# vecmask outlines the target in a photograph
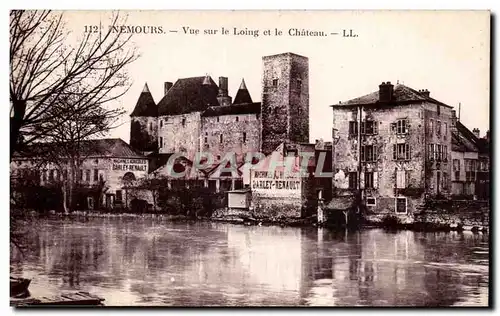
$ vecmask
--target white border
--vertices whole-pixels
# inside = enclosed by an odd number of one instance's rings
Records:
[[[157,2],[150,1],[114,0],[105,2],[101,0],[88,0],[84,2],[65,1],[57,0],[39,2],[34,0],[27,1],[19,0],[15,2],[2,2],[2,6],[12,4],[16,9],[27,8],[89,9],[209,9],[213,10],[220,9],[228,10],[233,9],[264,9],[268,10],[277,9],[340,9],[353,9],[357,10],[368,9],[414,9],[446,10],[489,9],[498,14],[500,10],[500,0],[467,0],[444,1],[426,0],[415,1],[399,0],[380,0],[376,1],[364,0],[352,0],[340,2],[326,1],[300,1],[246,0],[242,1],[220,0],[209,1],[203,0],[187,0],[172,2]],[[10,250],[7,242],[9,231],[8,227],[9,219],[9,184],[7,180],[9,172],[7,168],[9,161],[8,154],[9,140],[6,136],[2,137],[4,145],[2,176],[1,199],[3,203],[2,214],[5,218],[1,222],[4,227],[0,230],[3,232],[2,253],[7,254]],[[7,273],[9,264],[8,256],[4,256],[1,282],[3,303],[1,315],[11,315],[15,311],[8,306],[8,288]],[[7,73],[9,73],[7,44],[2,51],[4,75],[0,77],[3,81],[1,86],[2,100],[7,101],[8,97],[6,88],[8,84]],[[67,312],[73,315],[82,315],[89,312],[99,315],[105,315],[110,312],[122,315],[138,314],[142,311],[123,310],[113,311],[107,310],[97,311],[89,311],[73,310]],[[4,123],[0,125],[3,135],[8,135],[9,122],[6,114],[8,110],[4,107],[4,115],[0,117]],[[3,28],[7,28],[9,24],[8,10],[14,7],[5,7],[1,16]],[[319,310],[303,309],[293,311],[305,315],[314,314]],[[425,313],[431,315],[440,315],[443,311],[426,309]],[[8,33],[6,29],[1,34],[3,44],[8,42]],[[500,121],[500,111],[496,110],[495,117],[490,118],[492,122]],[[170,314],[183,315],[187,310],[166,311]],[[36,311],[43,315],[52,315],[55,311],[49,310]],[[218,310],[211,311],[204,310],[188,311],[219,314]],[[500,82],[496,79],[493,91],[500,91]],[[361,312],[378,313],[385,313],[385,311],[369,310],[365,309]],[[496,186],[493,196],[500,196],[500,186]],[[245,313],[258,314],[259,310],[244,310]],[[399,310],[398,313],[405,314],[413,311],[409,310]],[[496,290],[495,302],[499,302],[498,295],[500,291]],[[273,310],[273,312],[288,313],[288,310]],[[335,310],[335,313],[346,314],[350,312]],[[227,310],[232,314],[238,314],[238,310]],[[496,29],[498,29],[498,15],[496,21]],[[495,39],[499,34],[495,32]],[[60,313],[67,313],[63,309]],[[492,135],[492,139],[498,139]],[[499,216],[495,216],[498,222]],[[152,309],[147,312],[154,312]],[[500,234],[496,233],[497,238]]]

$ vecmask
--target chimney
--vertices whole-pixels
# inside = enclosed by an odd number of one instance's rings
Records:
[[[166,95],[168,91],[172,88],[173,84],[172,82],[164,82],[164,95]]]
[[[219,96],[223,97],[228,95],[228,78],[226,77],[219,77],[219,89],[218,96]]]
[[[452,124],[451,124],[454,128],[456,125],[457,121],[456,110],[451,110],[451,120]]]
[[[478,138],[480,138],[480,130],[478,128],[474,128],[472,131],[474,135]]]
[[[422,90],[418,91],[427,98],[431,97],[430,96],[430,91],[426,89],[424,90],[423,88]]]
[[[393,88],[394,86],[389,82],[386,83],[384,82],[383,81],[381,85],[379,85],[379,101],[382,102],[391,102],[393,99]]]
[[[223,76],[219,77],[219,87],[218,94],[217,98],[219,102],[219,105],[224,106],[231,105],[232,101],[232,98],[228,96],[228,78],[226,77],[221,77]]]

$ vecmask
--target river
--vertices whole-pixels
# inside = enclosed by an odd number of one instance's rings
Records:
[[[291,306],[299,305],[316,306],[484,306],[488,305],[489,261],[489,234],[464,232],[419,232],[407,231],[389,232],[379,229],[367,229],[351,232],[336,232],[321,228],[305,228],[249,226],[209,222],[171,222],[149,219],[91,218],[87,219],[36,219],[24,226],[24,254],[12,247],[10,263],[11,275],[32,278],[30,290],[33,297],[56,294],[61,290],[84,290],[105,298],[105,305],[218,306]]]

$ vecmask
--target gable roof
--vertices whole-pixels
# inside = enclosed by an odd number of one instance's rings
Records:
[[[397,105],[402,104],[408,104],[418,102],[423,102],[425,101],[433,103],[452,108],[452,107],[439,101],[427,96],[423,93],[406,86],[402,84],[397,84],[393,90],[393,98],[391,102],[383,102],[383,104]],[[343,102],[339,104],[331,105],[331,107],[336,107],[336,108],[352,106],[359,105],[375,105],[382,104],[379,100],[379,90],[376,91],[363,96],[359,97]]]
[[[217,99],[218,87],[211,77],[208,77],[209,84],[204,84],[206,76],[201,76],[199,77],[195,77],[178,79],[172,87],[160,101],[158,104],[158,115],[174,115],[187,113],[197,111],[202,111],[211,106],[216,106],[220,104]]]
[[[133,111],[130,116],[134,117],[141,116],[156,117],[158,113],[158,108],[149,90],[147,83],[146,83],[139,97],[135,107]]]
[[[81,156],[85,158],[107,157],[112,158],[147,158],[138,153],[128,144],[123,140],[119,138],[107,138],[103,139],[87,140],[80,142],[81,150]],[[36,143],[26,147],[24,151],[15,153],[14,156],[18,158],[25,158],[43,156],[48,151],[55,152],[59,151],[58,147],[63,147],[65,144],[49,143]]]

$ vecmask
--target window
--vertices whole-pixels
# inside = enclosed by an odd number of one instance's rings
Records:
[[[362,145],[361,148],[361,161],[375,161],[377,160],[377,156],[376,151],[377,147],[372,145]]]
[[[440,110],[440,105],[437,104],[436,106],[437,108],[437,115],[439,116],[441,111]]]
[[[403,197],[397,197],[395,200],[395,212],[399,214],[406,214],[407,212],[407,199]]]
[[[442,156],[443,160],[443,161],[447,161],[447,146],[445,145],[443,146],[442,147],[442,151],[443,155],[442,153],[443,157]]]
[[[393,147],[393,159],[396,160],[410,160],[411,158],[410,152],[410,148],[409,144],[394,144]]]
[[[367,199],[366,197],[366,206],[376,206],[376,198],[372,197],[368,197]]]
[[[160,137],[160,145],[159,143],[161,149],[162,147],[163,149],[163,137]]]
[[[296,89],[300,94],[302,86],[302,82],[301,78],[297,78],[296,81]]]
[[[220,160],[221,158],[221,156],[219,155],[217,155],[217,160]]]
[[[222,145],[223,141],[223,136],[224,135],[220,134],[220,142]]]
[[[236,115],[235,121],[238,122],[239,121],[239,117],[237,116]]]
[[[204,142],[206,145],[208,142],[208,133],[205,133]]]
[[[94,174],[93,178],[94,182],[97,182],[98,180],[98,169],[94,169]]]
[[[441,134],[441,121],[437,121],[436,124],[436,133],[439,137]]]
[[[150,122],[149,126],[149,130],[152,131],[153,129],[152,122]]]
[[[217,121],[218,123],[220,121],[218,115],[216,119]]]
[[[98,159],[94,159],[94,164],[98,164],[99,160]]]
[[[160,128],[164,127],[163,126],[163,120],[160,120]]]
[[[433,135],[434,131],[434,123],[433,119],[430,119],[429,126],[429,134],[432,135]]]
[[[366,121],[361,123],[361,134],[364,135],[372,135],[377,134],[377,123],[373,121]]]
[[[278,79],[276,78],[272,80],[272,85],[273,87],[277,87],[278,85]]]
[[[406,188],[406,182],[407,172],[404,170],[397,170],[396,173],[396,188]]]
[[[374,188],[374,173],[372,172],[365,172],[364,175],[364,186],[366,189],[373,188]]]
[[[456,181],[460,181],[460,160],[458,159],[453,159],[453,163],[454,179]]]
[[[444,132],[444,137],[446,138],[448,131],[448,127],[446,122],[443,122]]]
[[[428,159],[431,161],[435,160],[434,159],[434,144],[428,144]]]
[[[476,180],[476,160],[470,159],[464,159],[464,160],[466,179],[467,182],[472,182]]]
[[[349,189],[357,189],[357,185],[358,179],[357,172],[350,172],[348,173],[349,185]]]
[[[243,143],[246,143],[246,140],[247,136],[246,132],[243,132]]]
[[[357,135],[358,131],[358,122],[356,121],[350,121],[349,124],[349,135]]]
[[[182,120],[182,125],[184,128],[186,124],[186,120],[184,117]]]
[[[407,134],[408,132],[408,120],[406,119],[398,119],[396,123],[396,133],[399,134]]]
[[[116,190],[116,194],[115,199],[116,202],[121,202],[122,200],[122,190]]]

